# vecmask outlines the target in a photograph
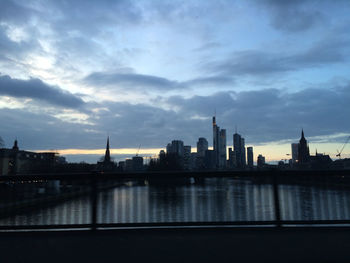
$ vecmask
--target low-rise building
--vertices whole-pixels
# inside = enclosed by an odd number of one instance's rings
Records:
[[[17,140],[16,139],[13,146],[11,149],[5,148],[0,149],[0,175],[10,175],[19,174],[36,173],[47,172],[52,171],[57,160],[57,154],[53,152],[33,152],[21,150],[19,149]]]

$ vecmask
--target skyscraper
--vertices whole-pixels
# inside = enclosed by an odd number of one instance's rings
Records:
[[[208,141],[206,140],[207,139],[202,137],[198,139],[197,146],[197,153],[198,157],[204,157],[205,155],[205,151],[208,150]]]
[[[245,143],[245,139],[243,138],[241,138],[241,161],[244,168],[246,165],[246,154]]]
[[[231,168],[235,168],[236,166],[236,162],[235,164],[236,159],[234,154],[235,154],[233,150],[233,148],[229,147],[228,163],[228,167]]]
[[[295,164],[297,162],[298,158],[298,152],[299,144],[297,143],[292,143],[291,145],[292,159],[292,163]]]
[[[246,164],[245,149],[245,140],[237,133],[236,132],[233,136],[233,141],[236,165],[236,168],[244,168]]]
[[[253,168],[254,167],[253,154],[253,147],[247,147],[247,154],[248,166],[249,168]]]
[[[224,129],[220,129],[220,127],[216,125],[216,119],[214,115],[213,120],[213,145],[216,162],[216,168],[225,168],[226,166],[226,130]]]
[[[219,144],[219,168],[225,168],[226,166],[227,161],[226,146],[226,131],[225,129],[221,129],[220,131]]]
[[[219,156],[219,132],[220,128],[216,125],[216,118],[214,115],[212,123],[213,127],[213,150],[215,155],[216,165],[216,167],[218,162]]]
[[[183,162],[184,168],[184,169],[188,169],[190,168],[191,154],[191,146],[184,146]]]
[[[183,141],[179,140],[173,140],[172,142],[168,144],[166,148],[167,152],[167,154],[172,153],[174,153],[178,155],[179,157],[183,158],[184,154],[184,145]]]

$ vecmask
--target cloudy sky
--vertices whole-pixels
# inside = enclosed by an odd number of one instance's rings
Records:
[[[18,138],[20,148],[34,150],[58,150],[70,160],[97,161],[97,155],[103,152],[107,135],[111,136],[111,146],[114,154],[131,154],[141,145],[142,153],[153,153],[173,139],[180,139],[194,148],[198,137],[206,137],[212,145],[211,118],[216,110],[218,125],[227,130],[227,144],[232,146],[232,136],[236,126],[248,144],[255,147],[255,155],[262,153],[270,160],[280,160],[290,153],[290,143],[298,140],[302,127],[312,149],[330,154],[332,158],[350,134],[350,2],[346,0],[304,0],[287,1],[271,0],[164,1],[84,0],[65,1],[61,0],[0,0],[0,134],[7,147],[11,147],[14,139]],[[349,145],[343,152],[350,153]]]

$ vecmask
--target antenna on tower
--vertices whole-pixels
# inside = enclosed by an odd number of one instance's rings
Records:
[[[237,135],[237,123],[235,126],[235,132]]]

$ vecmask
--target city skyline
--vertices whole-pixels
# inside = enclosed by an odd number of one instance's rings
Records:
[[[197,147],[192,146],[181,140],[176,139],[172,139],[172,142],[178,143],[182,143],[182,147],[190,147],[190,153],[198,153],[198,143],[205,141],[206,145],[206,149],[213,150],[216,152],[215,156],[220,156],[221,151],[219,146],[216,151],[214,147],[216,136],[222,131],[224,131],[224,141],[219,143],[226,146],[226,156],[224,165],[218,161],[216,165],[217,168],[226,168],[226,161],[231,162],[230,150],[235,150],[233,153],[235,159],[243,158],[238,164],[234,163],[240,167],[249,166],[249,152],[248,148],[257,153],[257,154],[265,157],[267,163],[276,163],[289,160],[295,163],[295,159],[298,159],[298,147],[296,150],[296,156],[294,156],[293,147],[299,145],[298,140],[292,142],[286,145],[291,150],[282,158],[276,158],[266,155],[259,146],[252,147],[251,144],[245,145],[245,138],[238,134],[237,127],[234,133],[232,134],[233,138],[232,144],[227,143],[226,133],[226,129],[220,129],[220,127],[216,125],[215,117],[213,117],[213,145],[209,144],[207,139],[203,137],[199,137],[197,143]],[[41,150],[34,150],[35,153],[48,152],[57,153],[67,158],[67,161],[72,162],[81,162],[94,163],[104,157],[108,151],[109,158],[116,162],[123,161],[135,156],[142,156],[146,158],[158,158],[159,153],[163,151],[172,152],[171,147],[169,151],[170,142],[164,148],[142,149],[140,143],[139,148],[132,149],[128,148],[122,149],[110,148],[109,143],[111,137],[107,136],[107,148],[99,149],[69,149],[62,151],[54,150],[50,149],[45,151]],[[323,154],[328,155],[328,153],[318,150],[314,147],[307,146],[311,154],[317,155],[317,152]],[[77,159],[72,159],[69,155],[76,155],[84,157]],[[350,135],[342,146],[345,148],[350,137]],[[342,153],[343,158],[347,158],[347,154]],[[334,160],[340,156],[334,154]],[[15,144],[18,148],[18,142],[16,138]],[[302,137],[304,136],[303,128],[301,131]],[[256,163],[256,158],[253,158],[253,163]],[[203,153],[198,156],[204,156],[204,150]],[[278,155],[283,156],[279,151]],[[90,156],[90,158],[86,158],[86,156]],[[279,149],[277,146],[275,150]],[[238,149],[238,153],[235,149]],[[25,149],[31,151],[33,150],[27,149]]]
[[[56,150],[73,161],[91,161],[104,154],[105,137],[111,135],[111,156],[134,155],[141,143],[140,154],[157,154],[171,139],[178,139],[195,148],[198,137],[205,137],[212,146],[210,121],[214,112],[229,139],[238,125],[238,132],[246,139],[246,146],[254,147],[254,155],[263,154],[268,162],[287,158],[286,154],[291,154],[290,144],[298,141],[302,127],[310,144],[310,152],[324,152],[334,158],[350,133],[348,102],[350,98],[350,37],[348,33],[350,6],[347,1],[277,1],[273,0],[229,1],[97,1],[24,1],[8,0],[0,2],[0,117],[3,121],[0,127],[0,134],[9,148],[16,137],[22,149],[41,151]],[[345,148],[342,158],[350,157],[349,150]],[[227,147],[231,146],[231,140],[227,139]]]

